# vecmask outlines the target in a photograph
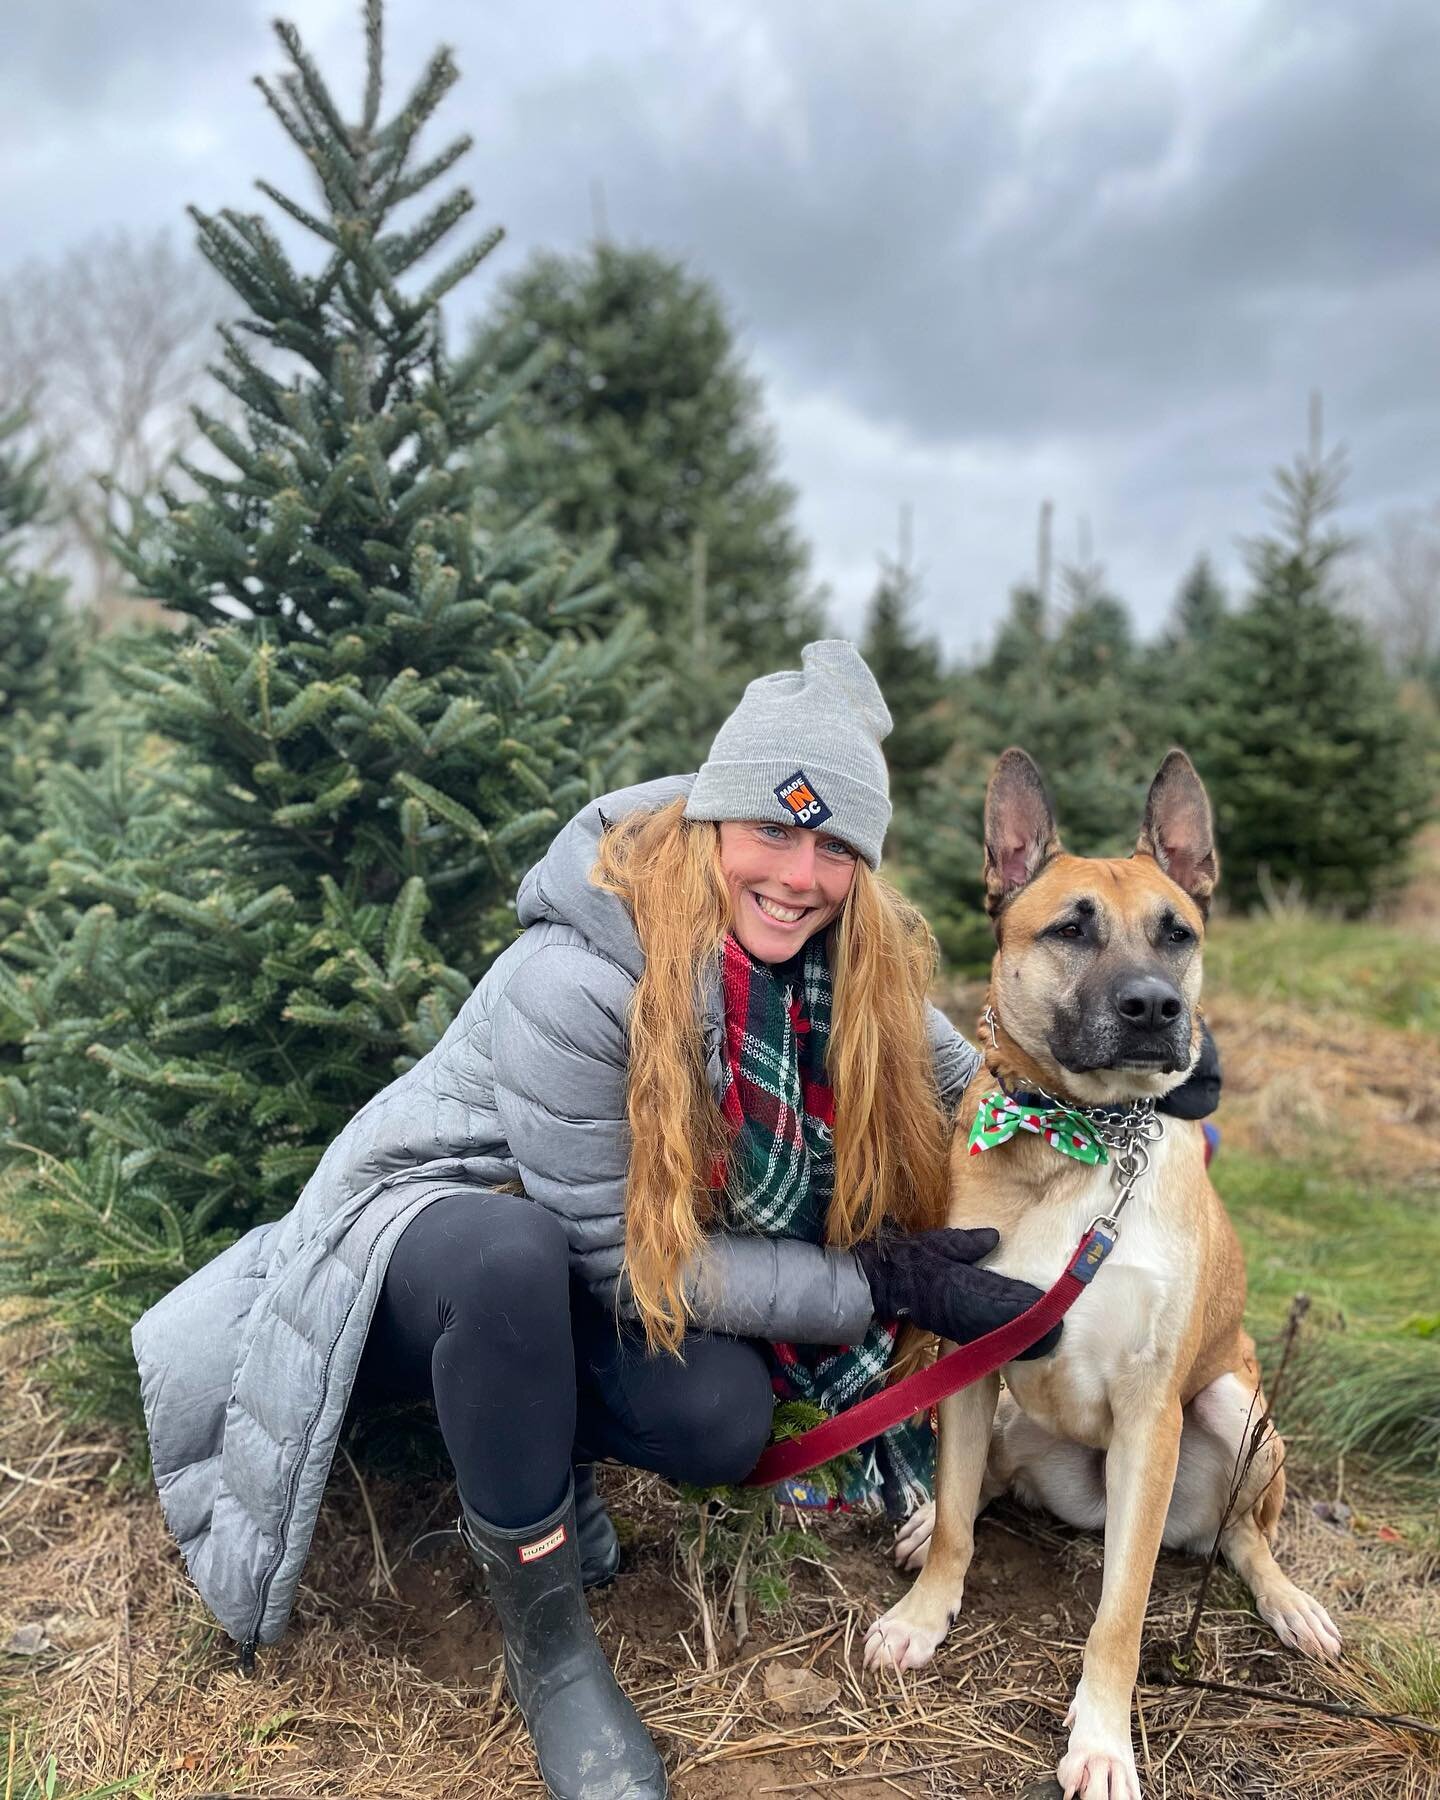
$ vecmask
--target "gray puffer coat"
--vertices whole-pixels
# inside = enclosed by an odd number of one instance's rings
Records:
[[[644,962],[627,908],[588,880],[603,825],[636,806],[657,807],[688,791],[689,776],[636,786],[592,803],[565,828],[519,890],[520,937],[497,958],[432,1052],[362,1108],[328,1149],[290,1213],[253,1229],[148,1310],[132,1331],[161,1506],[204,1600],[232,1638],[249,1645],[276,1641],[289,1616],[389,1254],[406,1224],[433,1199],[462,1190],[483,1206],[487,1190],[514,1180],[565,1224],[575,1271],[603,1296],[614,1298],[623,1257],[627,1131],[625,1105],[628,1007]],[[871,1319],[870,1293],[853,1255],[799,1242],[716,1235],[686,1278],[696,1324],[739,1335],[843,1344],[859,1337]],[[933,1008],[930,1028],[941,1097],[952,1107],[980,1059]],[[723,1017],[717,976],[701,1022],[712,1085],[722,1080]]]

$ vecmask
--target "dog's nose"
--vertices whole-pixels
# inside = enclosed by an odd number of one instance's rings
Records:
[[[1168,981],[1155,975],[1138,975],[1123,979],[1112,992],[1115,1009],[1126,1023],[1142,1030],[1152,1031],[1164,1029],[1174,1023],[1183,1011],[1183,1000],[1178,990]]]

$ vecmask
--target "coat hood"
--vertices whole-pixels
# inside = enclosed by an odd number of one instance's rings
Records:
[[[618,790],[591,802],[558,833],[544,857],[526,875],[517,894],[517,911],[522,927],[546,922],[568,925],[581,932],[592,945],[638,980],[645,964],[629,910],[618,897],[591,884],[590,877],[604,828],[635,809],[657,810],[690,793],[694,775],[664,777]]]

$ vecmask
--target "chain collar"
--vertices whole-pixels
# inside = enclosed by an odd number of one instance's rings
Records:
[[[1084,1116],[1098,1138],[1111,1153],[1111,1176],[1118,1193],[1111,1214],[1098,1216],[1091,1226],[1108,1228],[1113,1238],[1118,1236],[1119,1218],[1151,1164],[1150,1147],[1164,1136],[1164,1119],[1157,1114],[1155,1098],[1147,1096],[1116,1106],[1087,1106],[1057,1097],[1040,1087],[1025,1091],[1034,1093],[1048,1105],[1062,1107]],[[988,1003],[981,1014],[981,1023],[989,1033],[993,1050],[998,1048],[997,1017]],[[1009,1092],[1002,1079],[1001,1088]]]

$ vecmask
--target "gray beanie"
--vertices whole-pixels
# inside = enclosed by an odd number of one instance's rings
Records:
[[[892,728],[891,716],[871,671],[851,643],[833,638],[804,646],[801,671],[782,671],[750,681],[736,708],[720,728],[693,785],[684,814],[694,820],[762,820],[826,830],[856,850],[872,868],[877,867],[891,811],[887,769],[879,744]]]

